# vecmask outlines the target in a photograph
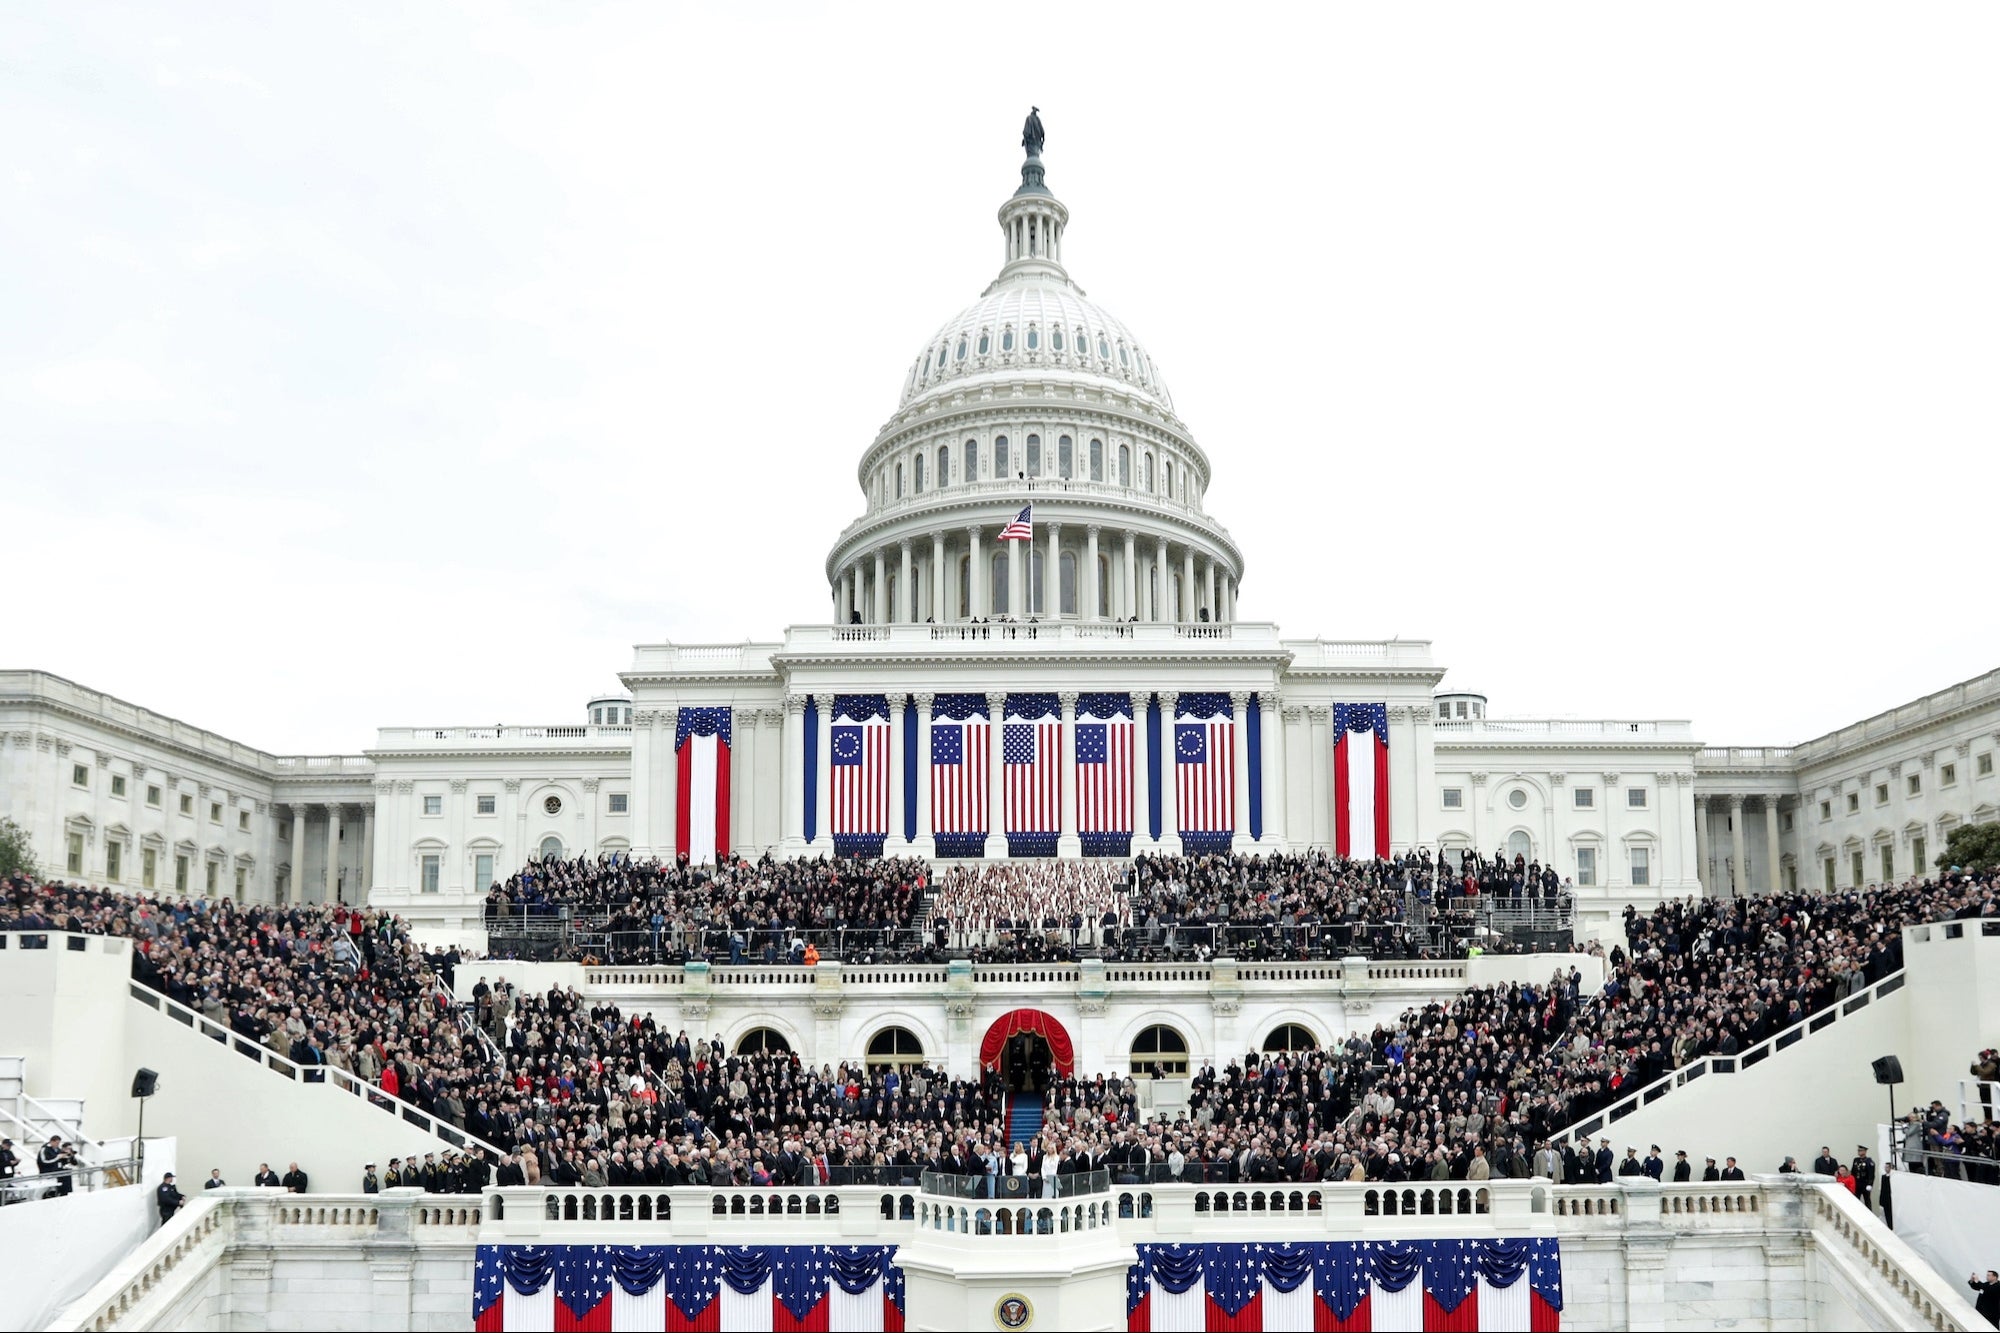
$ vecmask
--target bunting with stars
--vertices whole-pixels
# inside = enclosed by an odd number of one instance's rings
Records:
[[[904,1282],[893,1262],[896,1246],[545,1246],[481,1245],[475,1259],[474,1326],[481,1333],[617,1333],[632,1329],[656,1333],[737,1333],[741,1330],[768,1330],[772,1333],[899,1333],[904,1327]]]
[[[1218,1333],[1408,1330],[1520,1330],[1524,1333],[1559,1331],[1562,1299],[1558,1240],[1542,1239],[1138,1245],[1138,1262],[1128,1270],[1128,1330],[1182,1330]]]
[[[682,707],[676,721],[676,852],[696,863],[721,861],[729,855],[732,713],[730,707]]]

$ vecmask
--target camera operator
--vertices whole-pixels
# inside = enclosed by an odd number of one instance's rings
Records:
[[[63,1143],[60,1135],[51,1135],[37,1154],[37,1163],[39,1171],[44,1174],[61,1174],[55,1186],[55,1192],[58,1197],[68,1196],[73,1190],[73,1175],[68,1173],[77,1165],[77,1153],[74,1147]]]

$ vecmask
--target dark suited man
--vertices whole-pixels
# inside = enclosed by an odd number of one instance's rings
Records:
[[[1856,1194],[1865,1206],[1873,1208],[1872,1192],[1876,1179],[1876,1163],[1865,1146],[1857,1144],[1857,1153],[1850,1167],[1856,1181]]]
[[[1703,1183],[1711,1183],[1720,1181],[1720,1172],[1715,1159],[1711,1157],[1707,1157],[1702,1179]]]
[[[1975,1272],[1968,1283],[1976,1295],[1976,1309],[1978,1314],[1996,1327],[2000,1327],[2000,1271],[1988,1269],[1983,1280]]]
[[[1823,1145],[1813,1162],[1812,1169],[1815,1173],[1836,1177],[1839,1173],[1839,1164],[1830,1151],[1830,1147]]]
[[[260,1163],[259,1168],[253,1180],[254,1185],[261,1188],[272,1187],[282,1187],[282,1181],[279,1175],[271,1169],[268,1163]]]
[[[281,1184],[287,1191],[302,1194],[308,1192],[308,1177],[294,1160],[281,1180]]]
[[[1600,1146],[1595,1156],[1596,1184],[1607,1185],[1614,1182],[1614,1155],[1610,1146],[1610,1141],[1608,1137],[1600,1139]]]
[[[1745,1174],[1737,1164],[1737,1159],[1732,1156],[1729,1156],[1719,1178],[1724,1182],[1734,1181],[1739,1182],[1745,1180]]]
[[[184,1197],[175,1184],[175,1175],[170,1172],[165,1174],[156,1191],[156,1200],[160,1218],[162,1224],[171,1219],[184,1203]]]

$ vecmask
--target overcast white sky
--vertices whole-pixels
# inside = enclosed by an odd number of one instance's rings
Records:
[[[1297,635],[1430,637],[1452,684],[1489,692],[1496,713],[1691,718],[1710,743],[1792,743],[2000,664],[1990,541],[2000,334],[2000,6],[1796,5],[869,7],[75,4],[0,7],[0,487],[10,548],[0,665],[38,666],[277,752],[359,751],[383,724],[575,721],[642,642],[740,640],[825,617],[824,552],[863,503],[854,471],[922,342],[992,278],[1002,250],[993,212],[1017,183],[1019,123],[1031,101],[1044,111],[1050,186],[1073,210],[1065,253],[1074,277],[1146,342],[1216,470],[1209,504],[1246,550],[1242,613]]]

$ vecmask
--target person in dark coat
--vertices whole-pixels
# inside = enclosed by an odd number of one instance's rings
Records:
[[[1614,1155],[1610,1146],[1610,1139],[1606,1137],[1600,1140],[1600,1145],[1595,1156],[1595,1165],[1596,1183],[1602,1185],[1614,1183]]]
[[[1702,1183],[1708,1183],[1718,1182],[1721,1178],[1719,1169],[1713,1157],[1708,1156],[1702,1177]]]
[[[271,1169],[268,1163],[260,1163],[258,1171],[253,1179],[253,1184],[260,1188],[275,1188],[282,1187],[282,1181],[278,1174]]]
[[[1865,1145],[1857,1145],[1857,1152],[1850,1168],[1856,1180],[1856,1193],[1863,1205],[1872,1209],[1872,1192],[1876,1177],[1876,1164]]]
[[[308,1191],[308,1177],[294,1160],[281,1180],[282,1186],[289,1192],[304,1194]]]
[[[1737,1164],[1737,1160],[1732,1156],[1728,1156],[1726,1160],[1726,1164],[1720,1175],[1720,1179],[1725,1182],[1740,1182],[1745,1180],[1745,1174]]]
[[[1972,1275],[1969,1285],[1976,1294],[1976,1311],[1990,1324],[2000,1328],[2000,1271],[1988,1269],[1983,1280],[1976,1273]]]
[[[1677,1150],[1676,1157],[1672,1172],[1672,1183],[1688,1183],[1691,1178],[1691,1165],[1687,1158],[1686,1150]]]
[[[184,1197],[175,1184],[175,1174],[170,1172],[164,1175],[161,1183],[156,1190],[156,1200],[161,1223],[165,1223],[172,1218],[184,1203]]]

